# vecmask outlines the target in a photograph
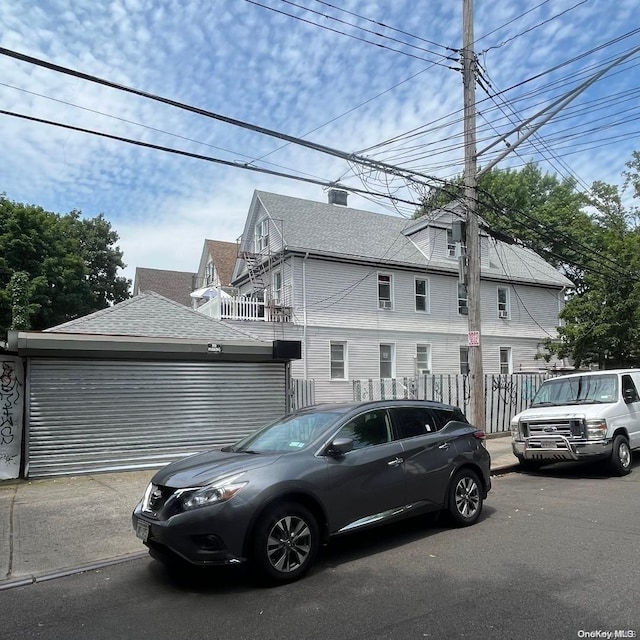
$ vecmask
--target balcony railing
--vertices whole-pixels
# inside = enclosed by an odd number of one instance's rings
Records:
[[[210,288],[203,297],[207,301],[197,307],[197,311],[215,319],[240,320],[274,322],[291,322],[291,307],[281,304],[276,300],[265,301],[264,296],[261,298],[241,296],[232,296],[223,292],[219,289]]]

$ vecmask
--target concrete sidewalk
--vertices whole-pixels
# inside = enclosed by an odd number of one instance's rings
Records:
[[[135,536],[131,523],[131,511],[142,496],[154,470],[98,474],[35,480],[0,481],[0,590],[24,585],[103,566],[146,555],[146,548]],[[487,438],[487,447],[492,457],[492,474],[511,471],[518,462],[511,452],[510,436]]]

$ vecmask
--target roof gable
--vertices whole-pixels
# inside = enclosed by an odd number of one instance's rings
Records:
[[[136,269],[133,288],[133,295],[135,296],[145,292],[152,291],[166,298],[187,306],[191,306],[191,301],[190,294],[193,288],[193,279],[195,274],[191,272],[186,272],[138,267]]]

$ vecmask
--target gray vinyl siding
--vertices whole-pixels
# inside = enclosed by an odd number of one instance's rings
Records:
[[[27,434],[28,476],[43,476],[159,467],[186,455],[232,443],[285,412],[285,368],[283,363],[235,363],[65,360],[36,358],[29,361]]]
[[[458,278],[457,273],[450,275],[421,271],[396,270],[309,259],[306,268],[307,324],[311,326],[353,326],[383,330],[393,330],[400,326],[404,331],[467,332],[468,318],[458,313],[457,294]],[[558,292],[550,288],[502,283],[483,280],[481,286],[481,311],[484,333],[491,335],[522,335],[523,331],[533,336],[546,337],[555,332],[558,313]],[[378,310],[377,273],[390,273],[393,278],[393,310]],[[428,278],[430,286],[430,312],[426,314],[415,310],[415,277]],[[511,321],[499,320],[497,316],[497,289],[498,285],[511,287]],[[295,313],[297,318],[303,318],[302,294],[295,299]],[[302,290],[301,266],[296,276],[297,287]]]

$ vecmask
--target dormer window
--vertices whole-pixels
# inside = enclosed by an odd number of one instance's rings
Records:
[[[259,252],[267,248],[269,243],[269,222],[268,218],[264,218],[257,223],[255,229],[255,251]]]
[[[453,231],[450,227],[446,230],[447,240],[447,257],[452,258],[456,258],[456,244],[453,238]]]

